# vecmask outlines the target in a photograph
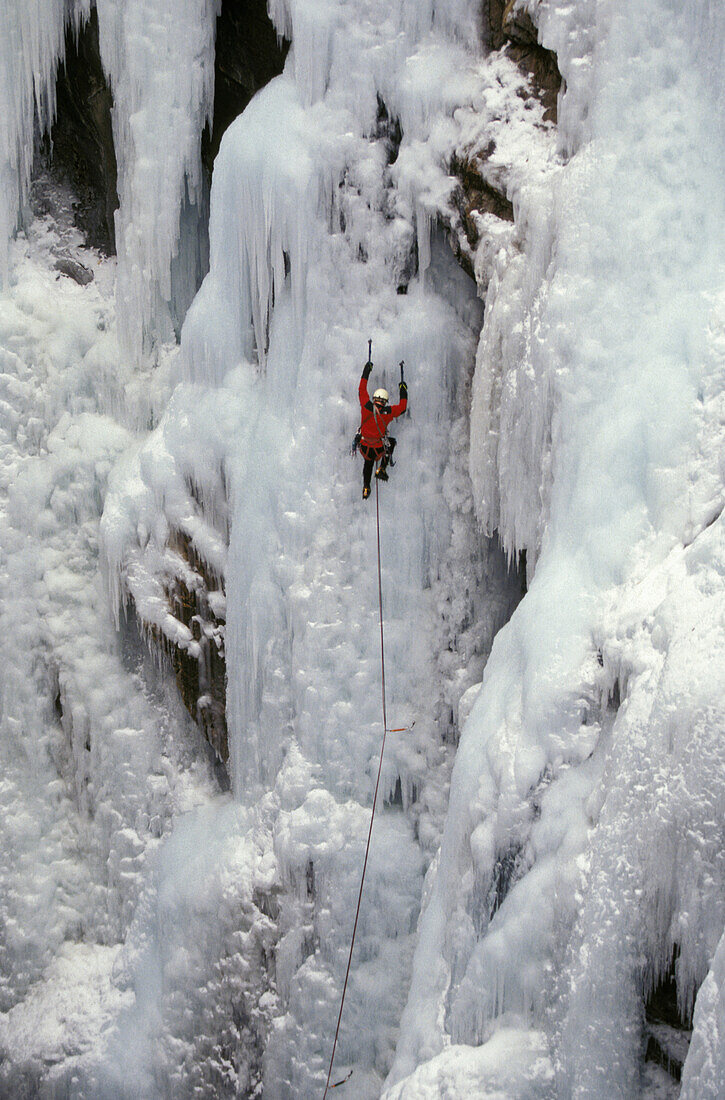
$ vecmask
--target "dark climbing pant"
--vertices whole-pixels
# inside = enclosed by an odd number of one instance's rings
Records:
[[[380,468],[384,473],[391,461],[396,442],[393,437],[386,437],[384,447],[373,448],[363,444],[359,447],[364,458],[363,475],[363,485],[369,489],[371,485],[372,472],[376,462],[381,458],[379,470]]]

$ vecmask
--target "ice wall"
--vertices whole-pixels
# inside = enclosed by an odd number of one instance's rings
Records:
[[[121,596],[146,573],[151,593],[170,517],[195,514],[214,483],[226,485],[232,516],[226,582],[230,764],[235,797],[249,814],[239,844],[258,905],[272,916],[276,979],[261,976],[256,996],[264,1053],[246,1061],[246,1070],[271,1098],[310,1095],[324,1082],[349,943],[381,731],[374,502],[362,503],[360,461],[351,462],[348,446],[358,421],[357,385],[371,336],[376,367],[372,380],[396,393],[399,360],[406,359],[415,405],[398,429],[399,456],[391,481],[380,490],[389,712],[406,731],[389,736],[381,810],[339,1048],[340,1064],[355,1065],[357,1095],[375,1097],[391,1061],[390,1037],[402,1007],[423,872],[439,836],[460,696],[478,677],[493,634],[519,595],[496,548],[476,535],[467,465],[467,389],[481,317],[476,293],[439,235],[430,243],[428,213],[449,187],[442,158],[452,145],[454,107],[471,104],[483,78],[477,52],[462,43],[475,26],[475,4],[445,10],[336,3],[272,8],[280,32],[293,36],[286,71],[261,92],[225,134],[216,163],[211,200],[209,273],[186,318],[180,352],[187,381],[178,387],[161,425],[114,484],[104,516],[104,545]],[[158,997],[137,999],[134,1035],[155,1028],[161,1045],[172,1045],[179,1024],[162,980]],[[420,200],[409,177],[399,187],[396,162],[415,141],[425,167]],[[190,925],[171,916],[170,936],[183,952],[205,918],[202,898]],[[155,887],[159,898],[178,888],[183,866]],[[153,902],[135,934],[145,942],[156,922]],[[438,125],[436,141],[426,160],[421,148]],[[163,950],[153,958],[164,974],[169,964]]]
[[[72,196],[44,180],[44,218],[32,219],[11,246],[9,285],[0,297],[0,765],[2,769],[0,844],[0,1095],[15,1096],[58,1088],[68,1090],[69,1065],[101,1044],[103,1031],[129,999],[110,976],[142,891],[149,863],[175,812],[208,795],[213,786],[191,722],[149,665],[143,677],[143,647],[128,628],[119,638],[111,621],[98,564],[98,528],[110,470],[135,439],[121,422],[136,404],[140,421],[147,422],[153,397],[166,398],[148,373],[135,374],[120,354],[115,337],[113,263],[90,251],[72,223]],[[61,275],[54,265],[60,259],[95,277],[83,285]]]
[[[113,129],[118,167],[119,210],[116,215],[116,238],[119,261],[118,286],[119,335],[124,346],[136,358],[155,341],[173,340],[174,324],[180,322],[204,272],[205,258],[197,240],[204,230],[206,200],[200,157],[201,131],[212,122],[215,26],[221,0],[156,0],[152,3],[97,0],[101,57],[114,96]]]
[[[208,264],[205,229],[208,203],[200,156],[201,132],[213,119],[215,27],[221,0],[190,0],[181,4],[160,0],[152,4],[99,0],[97,6],[101,55],[114,97],[113,130],[119,173],[119,201],[116,238],[119,259],[118,300],[120,337],[128,354],[137,359],[155,343],[173,340]],[[42,133],[52,125],[55,109],[55,75],[63,55],[67,26],[78,28],[90,11],[91,0],[33,0],[32,4],[8,0],[0,16],[3,47],[0,59],[0,103],[5,121],[0,139],[0,278],[7,275],[7,243],[16,227],[21,204],[25,202],[33,162],[36,128]]]
[[[391,1096],[418,1095],[414,1068],[455,1042],[478,1043],[520,1016],[548,1030],[559,1096],[638,1095],[644,998],[677,953],[678,994],[684,1011],[707,972],[723,927],[722,820],[725,778],[716,750],[725,724],[720,673],[697,671],[723,644],[722,587],[722,147],[708,135],[720,126],[722,76],[712,60],[722,46],[700,48],[703,27],[722,42],[722,21],[711,8],[655,2],[631,7],[614,3],[533,6],[546,45],[556,48],[567,87],[561,106],[563,163],[538,190],[522,191],[516,204],[527,264],[516,248],[496,257],[474,382],[471,466],[478,512],[484,524],[497,529],[511,554],[527,550],[530,589],[511,621],[498,636],[457,755],[445,834],[421,925],[411,993],[403,1021]]]
[[[405,731],[391,736],[336,1070],[353,1067],[356,1096],[380,1096],[413,971],[389,1093],[397,1098],[499,1089],[514,1097],[637,1095],[642,998],[678,952],[677,981],[684,1009],[707,972],[722,931],[722,681],[710,658],[722,648],[722,254],[722,166],[712,134],[722,127],[722,15],[716,4],[526,3],[567,80],[556,140],[525,78],[507,57],[481,58],[477,3],[273,0],[270,15],[293,43],[284,74],[256,97],[222,142],[211,195],[210,271],[186,318],[179,356],[182,377],[155,431],[132,441],[127,428],[162,390],[102,336],[111,308],[25,270],[10,320],[3,315],[4,484],[2,665],[14,687],[3,698],[3,895],[14,954],[2,1028],[5,1079],[94,1095],[312,1095],[324,1080],[343,979],[381,735],[373,505],[360,501],[360,468],[348,458],[360,367],[372,336],[376,382],[395,392],[398,360],[406,361],[412,412],[397,427],[397,464],[381,495],[389,714]],[[121,170],[118,301],[124,345],[135,352],[169,338],[200,265],[192,257],[202,196],[198,138],[209,110],[215,4],[98,3],[101,47],[116,99],[114,128]],[[174,756],[176,714],[122,666],[94,567],[101,501],[107,580],[118,612],[129,594],[154,630],[177,630],[162,583],[177,566],[168,539],[178,529],[226,581],[232,797],[213,793]],[[86,9],[50,6],[0,15],[22,48],[7,55],[2,96],[17,124],[4,158],[12,211],[22,188],[35,96],[48,102],[64,19]],[[493,148],[485,168],[514,206],[514,226],[484,218],[475,268],[486,302],[469,419],[469,385],[482,308],[432,223],[451,198],[450,155]],[[699,997],[687,1090],[718,1087],[720,956]],[[526,549],[531,588],[482,669],[493,637],[518,600],[517,583],[475,519],[515,557]],[[458,720],[470,712],[447,802]],[[161,843],[170,814],[204,801]],[[221,511],[232,519],[229,548],[215,523]],[[81,926],[94,942],[67,943]]]

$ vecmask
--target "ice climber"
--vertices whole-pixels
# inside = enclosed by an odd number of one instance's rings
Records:
[[[396,440],[386,434],[390,421],[405,413],[407,405],[407,385],[402,378],[399,387],[399,403],[390,407],[388,392],[382,388],[376,389],[371,400],[369,396],[367,382],[374,365],[369,360],[364,366],[359,385],[359,397],[361,409],[361,424],[356,440],[364,460],[363,473],[363,499],[368,499],[371,491],[371,478],[374,465],[379,461],[375,476],[382,481],[388,481],[387,467],[391,462]]]

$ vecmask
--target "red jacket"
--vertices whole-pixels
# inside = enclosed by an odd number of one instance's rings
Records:
[[[367,376],[364,372],[359,385],[359,397],[361,408],[361,424],[360,429],[362,445],[379,450],[383,448],[388,426],[391,421],[404,413],[407,406],[407,398],[403,396],[397,405],[387,406],[381,411],[376,408],[369,396],[367,384]]]

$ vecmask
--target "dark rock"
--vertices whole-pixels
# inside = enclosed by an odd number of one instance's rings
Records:
[[[117,168],[111,121],[112,97],[101,63],[96,12],[94,8],[77,38],[69,28],[66,38],[66,57],[57,79],[57,116],[51,131],[50,162],[53,170],[66,178],[78,197],[75,214],[77,224],[84,232],[89,244],[109,254],[115,252],[114,213],[118,206],[117,185]]]
[[[214,117],[212,134],[206,131],[202,140],[202,160],[210,175],[223,134],[231,123],[244,109],[257,91],[282,72],[289,45],[286,41],[280,42],[267,12],[266,0],[223,0],[222,10],[217,22],[216,41]]]
[[[691,1031],[660,1024],[648,1024],[646,1028],[646,1036],[647,1042],[645,1060],[654,1063],[663,1069],[678,1083],[681,1079],[683,1066],[688,1052],[691,1035]]]
[[[562,84],[562,79],[555,54],[539,45],[530,46],[513,43],[507,47],[507,53],[524,73],[529,76],[532,82],[534,94],[544,107],[544,121],[557,122],[558,95]]]
[[[170,547],[180,555],[191,568],[197,581],[192,587],[178,576],[169,582],[168,599],[170,609],[175,618],[189,629],[195,642],[197,653],[165,641],[182,699],[187,709],[200,727],[219,759],[226,764],[229,756],[226,716],[226,697],[225,624],[221,612],[213,610],[211,592],[220,594],[221,580],[213,575],[207,564],[196,554],[187,535],[175,530],[169,542]]]
[[[503,34],[508,39],[530,48],[539,46],[538,33],[529,13],[521,7],[517,0],[509,0],[505,7],[501,18]]]
[[[469,159],[454,157],[450,167],[451,174],[456,176],[460,180],[461,186],[454,195],[454,200],[461,215],[466,234],[470,244],[473,248],[478,239],[478,231],[472,216],[474,212],[479,214],[490,213],[499,218],[510,222],[514,221],[513,205],[508,198],[485,178],[485,161],[492,150],[486,150],[482,154],[478,154]]]
[[[65,62],[59,72],[57,83],[57,114],[48,145],[48,158],[52,172],[69,184],[78,197],[75,211],[76,221],[91,245],[108,254],[115,252],[114,212],[118,208],[117,167],[111,120],[113,98],[101,64],[97,17],[95,7],[77,37],[70,28],[67,34]],[[266,0],[224,0],[217,24],[215,75],[214,122],[212,132],[205,131],[202,140],[202,159],[209,177],[223,134],[228,126],[243,110],[256,92],[282,71],[289,44],[279,41],[266,9]]]
[[[451,175],[459,180],[452,193],[450,211],[446,223],[450,242],[457,260],[466,273],[475,279],[474,258],[480,239],[480,217],[489,214],[503,221],[512,223],[514,219],[513,205],[505,193],[502,172],[487,170],[486,165],[494,151],[493,143],[489,148],[464,156],[454,157],[449,167]],[[525,98],[535,98],[543,107],[543,122],[556,122],[558,95],[562,82],[555,54],[539,45],[537,29],[528,13],[513,0],[489,0],[484,10],[485,22],[484,38],[492,51],[499,50],[513,61],[527,78],[527,87],[521,90]]]
[[[82,286],[88,285],[94,278],[93,272],[83,264],[68,257],[64,257],[57,260],[54,266],[55,270],[72,279]]]
[[[478,934],[483,934],[495,914],[502,904],[510,890],[528,869],[529,863],[520,844],[514,841],[507,849],[497,854],[492,876],[483,884],[479,884],[479,891],[484,887],[480,911],[475,922]]]
[[[491,50],[498,50],[507,45],[507,53],[525,74],[531,78],[534,93],[545,107],[544,117],[546,121],[556,121],[558,95],[562,81],[555,53],[544,48],[539,42],[537,29],[528,13],[514,0],[488,0],[487,19],[487,43]]]
[[[646,999],[645,1010],[645,1031],[646,1045],[645,1060],[659,1065],[676,1081],[680,1081],[683,1067],[689,1047],[692,1030],[692,1010],[682,1007],[678,999],[676,972],[678,953],[677,947],[673,952],[669,968],[654,985]]]
[[[487,14],[486,43],[491,50],[497,50],[501,48],[505,41],[505,35],[503,29],[504,13],[507,7],[507,0],[488,0]]]
[[[452,193],[450,215],[448,226],[450,242],[457,260],[470,277],[474,279],[474,257],[480,238],[480,230],[476,220],[480,215],[491,214],[503,221],[512,223],[514,219],[513,205],[504,194],[484,177],[485,163],[492,151],[492,147],[469,158],[453,157],[449,172],[459,180]]]
[[[375,126],[371,134],[371,138],[382,143],[386,151],[386,158],[388,166],[394,164],[398,156],[402,139],[402,128],[399,119],[390,113],[383,99],[378,94],[377,101],[377,114]]]

